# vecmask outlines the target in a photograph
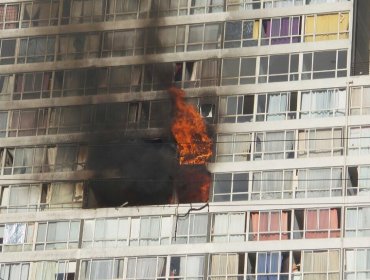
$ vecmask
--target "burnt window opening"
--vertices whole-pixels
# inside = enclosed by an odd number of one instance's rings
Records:
[[[358,193],[358,178],[359,180],[358,167],[356,166],[350,166],[352,167],[348,167],[348,172],[347,187],[347,191],[348,195],[357,195]]]

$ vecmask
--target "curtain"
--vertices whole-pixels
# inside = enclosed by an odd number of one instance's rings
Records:
[[[278,274],[281,270],[282,258],[279,252],[275,252],[277,253],[258,253],[257,271],[259,274],[263,274],[258,277],[258,280],[276,280],[278,279],[278,275],[274,275],[274,273]],[[268,275],[262,275],[264,274],[270,274]]]
[[[55,279],[55,276],[57,272],[57,263],[48,261],[49,262],[38,262],[32,263],[30,277],[30,279],[38,280],[42,280]]]
[[[202,277],[204,274],[204,257],[200,256],[188,256],[187,259],[187,264],[186,275],[188,278],[195,277]]]
[[[265,148],[264,155],[265,153],[264,159],[283,159],[284,157],[285,137],[285,133],[283,132],[267,132],[265,138]]]
[[[229,221],[228,220],[228,214],[226,213],[222,213],[224,214],[216,214],[214,215],[213,232],[213,242],[227,242],[228,238],[227,236],[228,232]]]
[[[283,184],[283,172],[281,171],[267,171],[269,172],[264,172],[262,176],[262,182],[261,199],[275,199],[282,198]]]
[[[305,238],[318,238],[339,237],[340,232],[339,227],[338,213],[337,209],[316,209],[312,210],[306,210],[306,227]]]
[[[24,223],[16,223],[14,224],[6,224],[4,230],[3,244],[21,244],[25,242],[26,228],[26,224]]]
[[[285,114],[288,109],[288,103],[287,94],[282,94],[278,93],[276,94],[269,94],[267,97],[267,120],[281,120],[285,119]]]
[[[203,60],[202,62],[201,81],[201,85],[202,87],[207,86],[217,86],[218,84],[219,77],[218,76],[219,73],[218,60],[214,59],[212,60]],[[196,75],[196,76],[198,80],[199,75],[200,74]]]
[[[234,160],[237,161],[246,161],[250,160],[251,140],[251,134],[236,134],[235,137],[235,141],[234,152],[235,156]],[[233,143],[228,143],[231,144]]]
[[[160,218],[156,217],[156,218],[152,217],[146,218],[142,217],[141,219],[140,230],[140,245],[149,245],[158,244],[159,240],[160,230]]]
[[[326,274],[328,270],[328,253],[327,251],[319,252],[305,252],[307,251],[303,252],[303,267],[304,279],[307,280],[327,280],[327,276]],[[333,259],[332,259],[329,261],[337,261]],[[315,274],[310,274],[313,273]]]
[[[68,204],[72,202],[75,187],[74,183],[52,183],[51,186],[51,193],[50,204]]]
[[[96,280],[107,279],[111,279],[112,276],[113,262],[112,260],[100,260],[98,261],[92,261],[91,264],[91,269],[90,280]]]
[[[137,260],[136,273],[136,277],[139,279],[146,278],[150,278],[154,279],[157,275],[156,274],[157,262],[157,258],[140,258]],[[159,268],[163,268],[164,262],[163,260],[162,263],[159,263]],[[158,269],[158,273],[162,271],[162,269]]]
[[[357,236],[361,237],[364,236],[369,236],[370,234],[369,230],[368,230],[370,227],[370,218],[369,220],[370,214],[370,208],[368,207],[358,208],[357,227],[358,229]]]
[[[308,170],[307,185],[307,197],[315,197],[330,196],[330,192],[331,176],[331,169],[329,168],[322,168],[324,169],[320,169]],[[341,183],[338,179],[339,184]]]

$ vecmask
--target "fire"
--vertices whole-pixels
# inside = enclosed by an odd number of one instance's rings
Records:
[[[208,201],[209,189],[211,182],[210,176],[205,167],[205,164],[212,154],[212,142],[207,133],[207,129],[204,121],[193,105],[186,103],[184,99],[185,93],[183,90],[174,87],[170,87],[169,92],[173,99],[174,105],[174,117],[171,127],[171,131],[177,143],[179,155],[179,163],[183,166],[179,174],[179,181],[177,186],[176,186],[181,202]]]
[[[185,93],[183,90],[174,87],[170,87],[169,92],[174,99],[175,111],[174,119],[171,128],[172,133],[178,145],[179,157],[180,165],[192,165],[205,164],[212,154],[212,142],[207,133],[207,130],[204,121],[194,106],[186,103],[184,99]]]

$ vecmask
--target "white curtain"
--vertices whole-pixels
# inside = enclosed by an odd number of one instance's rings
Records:
[[[140,258],[137,260],[136,273],[136,278],[139,279],[150,278],[155,279],[156,275],[157,262],[157,258],[153,257],[155,258]],[[163,260],[162,263],[159,263],[159,268],[163,268],[164,262]],[[162,269],[158,269],[158,272],[163,270]]]
[[[235,137],[235,145],[234,150],[235,156],[234,160],[237,161],[246,161],[250,160],[249,156],[251,148],[251,134],[247,133],[249,134],[236,134]]]
[[[267,120],[281,120],[285,119],[285,112],[286,114],[288,104],[287,99],[287,94],[282,94],[279,93],[275,94],[269,94],[267,97],[268,106],[267,107]]]
[[[265,148],[264,159],[283,159],[284,157],[285,137],[285,133],[283,132],[267,132],[265,136],[265,141],[264,146]]]
[[[140,245],[149,245],[158,244],[159,240],[160,230],[160,218],[158,217],[149,217],[145,218],[143,217],[141,218],[140,231]]]
[[[370,214],[370,207],[362,207],[364,208],[359,208],[358,211],[357,223],[358,231],[357,236],[370,236],[370,231],[368,230],[370,227],[370,218],[369,220]]]
[[[6,224],[4,230],[3,244],[20,244],[24,243],[25,239],[26,229],[26,224],[24,223],[17,223],[13,224]]]
[[[281,171],[268,171],[270,172],[265,172],[263,173],[262,182],[262,191],[261,198],[264,199],[272,199],[281,198],[283,189],[283,172]]]
[[[216,214],[214,215],[213,230],[213,237],[212,241],[215,242],[227,242],[228,240],[227,236],[228,232],[229,221],[228,220],[228,215],[227,213],[223,213],[221,214]]]
[[[91,264],[91,269],[90,280],[96,280],[107,279],[111,279],[111,277],[113,266],[113,261],[111,260],[101,260],[97,261],[92,261]]]
[[[35,262],[37,263],[32,263],[30,277],[30,279],[38,280],[42,280],[55,279],[55,275],[57,272],[57,263],[55,262]]]
[[[203,277],[204,271],[203,273],[204,267],[204,257],[200,256],[188,256],[187,258],[186,275],[188,278],[195,277]],[[181,261],[180,268],[180,272],[181,270],[182,262]]]

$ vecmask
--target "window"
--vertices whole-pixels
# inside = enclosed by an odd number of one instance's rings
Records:
[[[368,155],[370,152],[370,125],[369,127],[365,126],[360,126],[362,127],[350,127],[349,130],[348,152],[348,155]]]
[[[260,63],[258,83],[276,82],[289,81],[293,81],[298,80],[298,72],[299,54],[282,54],[278,55],[262,56],[260,58]]]
[[[224,254],[214,254],[210,255],[210,259],[209,272],[210,279],[239,279],[243,277],[244,269],[244,262],[245,257],[243,253],[239,254],[235,253],[228,253]]]
[[[313,79],[331,78],[338,77],[343,77],[347,76],[347,50],[338,50],[336,51],[325,51],[309,53],[303,53],[303,62],[301,78],[302,80]]]
[[[243,95],[239,96],[230,96],[220,97],[219,108],[219,123],[233,123],[237,122],[238,123],[249,122],[253,121],[254,101],[254,95]]]
[[[124,279],[130,280],[149,279],[158,280],[162,280],[166,279],[166,257],[142,257],[138,258],[134,257],[132,258],[128,258],[127,271],[126,275],[125,275]]]
[[[13,100],[24,99],[33,99],[46,98],[50,97],[51,86],[52,72],[34,72],[32,73],[28,73],[16,74],[15,79],[15,83],[13,96]]]
[[[276,251],[278,252],[268,252],[248,253],[248,273],[252,272],[250,277],[256,276],[256,279],[289,279],[289,252],[282,252]]]
[[[148,127],[149,113],[150,106],[149,102],[132,102],[134,103],[129,103],[128,110],[128,127],[131,128],[144,128]]]
[[[350,93],[350,115],[366,115],[370,114],[370,87],[364,87],[352,87]]]
[[[131,218],[130,239],[130,246],[143,246],[165,244],[169,244],[170,234],[171,233],[172,221],[170,217],[149,216],[145,217]]]
[[[57,60],[73,60],[87,58],[93,58],[100,57],[101,33],[78,33],[74,35],[59,35],[59,47],[57,53]]]
[[[262,0],[226,0],[227,10],[229,11],[248,10],[254,9],[258,9],[262,8],[261,1]]]
[[[227,85],[250,84],[254,84],[256,81],[256,57],[251,57],[247,58],[226,58],[222,60],[222,76],[221,85]]]
[[[48,114],[48,108],[45,109],[31,109],[19,110],[11,111],[10,122],[8,136],[11,137],[17,137],[39,135],[44,135],[46,132],[46,126]]]
[[[1,213],[15,213],[35,211],[39,209],[40,205],[41,193],[41,185],[36,184],[32,185],[17,185],[3,186],[1,192],[1,208],[2,206]]]
[[[257,108],[256,121],[262,121],[281,120],[294,119],[296,118],[297,104],[297,92],[276,92],[278,93],[258,94],[257,97]]]
[[[140,90],[140,84],[142,72],[142,67],[137,65],[135,66],[124,66],[114,67],[110,68],[109,84],[110,88],[110,93],[133,92]]]
[[[0,111],[0,138],[2,138],[6,136],[6,132],[8,124],[8,112]]]
[[[14,85],[14,75],[8,74],[4,74],[6,75],[0,75],[0,101],[3,101],[10,100],[10,96],[13,91]]]
[[[30,279],[44,280],[48,279],[63,280],[71,280],[75,279],[76,265],[76,261],[60,261],[56,262],[46,261],[41,262],[36,262],[32,263],[31,267],[32,267],[30,275]]]
[[[366,237],[370,236],[370,222],[368,218],[370,214],[370,208],[368,207],[349,207],[346,209],[345,224],[345,237]]]
[[[1,234],[0,238],[2,246],[2,252],[10,252],[29,251],[33,249],[33,243],[35,232],[35,223],[15,223],[13,224],[6,224],[0,226],[0,234]]]
[[[108,218],[104,219],[90,220],[85,220],[83,227],[82,246],[83,248],[118,247],[127,246],[128,242],[129,234],[129,220],[126,218]]]
[[[20,39],[20,45],[18,55],[17,63],[29,63],[42,62],[53,61],[54,59],[55,44],[56,38],[55,36],[45,36],[43,37],[31,37]]]
[[[130,56],[143,54],[144,48],[144,30],[140,29],[132,29],[130,30],[120,30],[105,32],[103,34],[102,53],[102,57],[107,57]],[[97,41],[95,45],[99,46],[99,41]]]
[[[135,0],[108,0],[107,3],[106,16],[106,20],[109,21],[115,21],[129,19],[134,19],[138,18],[139,8],[139,1]]]
[[[38,1],[28,2],[24,3],[23,10],[22,23],[21,27],[24,28],[40,26],[58,25],[59,1],[55,0],[47,0],[45,1]]]
[[[349,33],[349,13],[336,13],[334,14],[327,14],[309,15],[305,17],[305,42],[319,41],[326,40],[348,39]]]
[[[9,158],[9,165],[5,166],[3,171],[4,175],[16,174],[37,173],[42,172],[42,167],[44,163],[44,148],[42,147],[33,148],[33,147],[24,148],[20,148],[11,149],[7,148],[6,157],[9,157],[11,152],[13,157],[11,161]]]
[[[245,236],[246,214],[244,213],[221,213],[219,214],[214,214],[212,218],[212,231],[211,236],[212,242],[241,242],[245,240]]]
[[[277,199],[283,199],[292,198],[293,188],[293,171],[287,171],[278,170],[276,171],[267,171],[253,172],[251,200]]]
[[[187,256],[171,256],[170,262],[170,266],[169,279],[173,280],[178,279],[200,280],[204,279],[204,271],[205,261],[204,256],[195,256],[189,255]]]
[[[1,39],[0,42],[0,65],[10,64],[14,64],[15,62],[15,58],[16,40],[14,39]]]
[[[294,131],[277,131],[275,132],[261,132],[255,133],[254,142],[254,149],[253,160],[268,160],[283,159],[294,158]]]
[[[322,90],[317,90],[305,91],[301,93],[301,99],[300,118],[317,118],[328,117],[343,116],[345,115],[346,97],[346,89],[324,89]]]
[[[266,19],[262,19],[261,38],[261,45],[270,45],[283,44],[296,43],[301,41],[301,17],[297,16],[289,17]]]
[[[370,273],[370,250],[368,249],[348,249],[346,250],[345,251],[345,263],[344,267],[345,273],[344,279],[348,280],[367,279]]]
[[[38,224],[35,250],[50,250],[69,249],[73,249],[78,247],[79,234],[80,230],[80,221],[59,221],[57,222],[42,222]]]
[[[224,0],[215,0],[211,1],[207,0],[208,1],[200,0],[193,0],[192,2],[191,0],[190,14],[196,14],[213,13],[222,12],[223,10]]]
[[[162,17],[169,16],[186,15],[188,11],[188,1],[186,0],[153,0],[151,4],[151,8],[150,15],[152,17]]]
[[[181,216],[177,216],[172,231],[172,244],[186,244],[203,243],[207,242],[208,222],[208,214],[189,214],[183,217]]]
[[[340,237],[340,231],[341,227],[340,222],[340,209],[332,208],[334,209],[312,209],[298,210],[298,209],[294,211],[294,231],[293,235],[294,239],[305,238],[311,239],[314,238],[335,238]]]
[[[12,4],[8,3],[10,4],[0,4],[0,30],[3,29],[9,29],[18,28],[19,26],[19,18],[20,4]]]
[[[342,128],[334,128],[330,129],[309,129],[302,131],[298,131],[298,157],[314,157],[333,156],[337,156],[342,155],[343,151],[343,135]]]
[[[323,251],[302,251],[302,262],[303,262],[301,270],[303,275],[303,279],[320,279],[324,280],[339,279],[340,275],[339,276],[340,258],[340,252],[337,250],[327,250]]]
[[[232,201],[244,201],[248,200],[249,173],[218,173],[214,174],[213,181],[213,202]]]
[[[259,24],[259,20],[245,20],[243,21],[229,21],[225,23],[224,47],[225,48],[236,48],[253,46],[257,46],[258,44]]]
[[[212,49],[216,49],[220,48],[222,27],[220,23],[193,25],[189,25],[189,31],[187,47],[187,51],[205,50]],[[166,36],[170,36],[167,33]]]
[[[237,134],[217,134],[216,151],[216,162],[222,162],[243,161],[247,161],[251,160],[251,133],[239,133]]]
[[[295,194],[295,198],[325,197],[329,197],[340,196],[342,195],[342,185],[343,187],[342,168],[331,168],[309,169],[298,169],[297,171],[298,183],[296,187]]]
[[[49,208],[54,208],[58,209],[65,208],[82,208],[83,190],[83,182],[54,182],[47,187],[46,194],[45,202]]]
[[[361,195],[368,196],[370,191],[370,166],[349,166],[347,169],[347,195]]]
[[[290,226],[288,222],[290,219],[290,212],[284,211],[269,211],[271,212],[263,211],[257,212],[250,212],[250,221],[249,240],[255,241],[260,240],[280,240],[289,239],[290,230]]]
[[[1,263],[0,266],[0,278],[4,279],[15,280],[26,280],[30,278],[28,278],[30,267],[30,263]]]
[[[116,259],[106,260],[82,260],[81,263],[80,274],[79,279],[88,280],[112,279],[118,279],[118,278],[122,279],[123,275],[123,271],[124,261],[121,259]]]
[[[103,21],[104,17],[105,4],[106,0],[63,0],[62,20],[62,24],[84,23],[95,22],[99,22]]]

